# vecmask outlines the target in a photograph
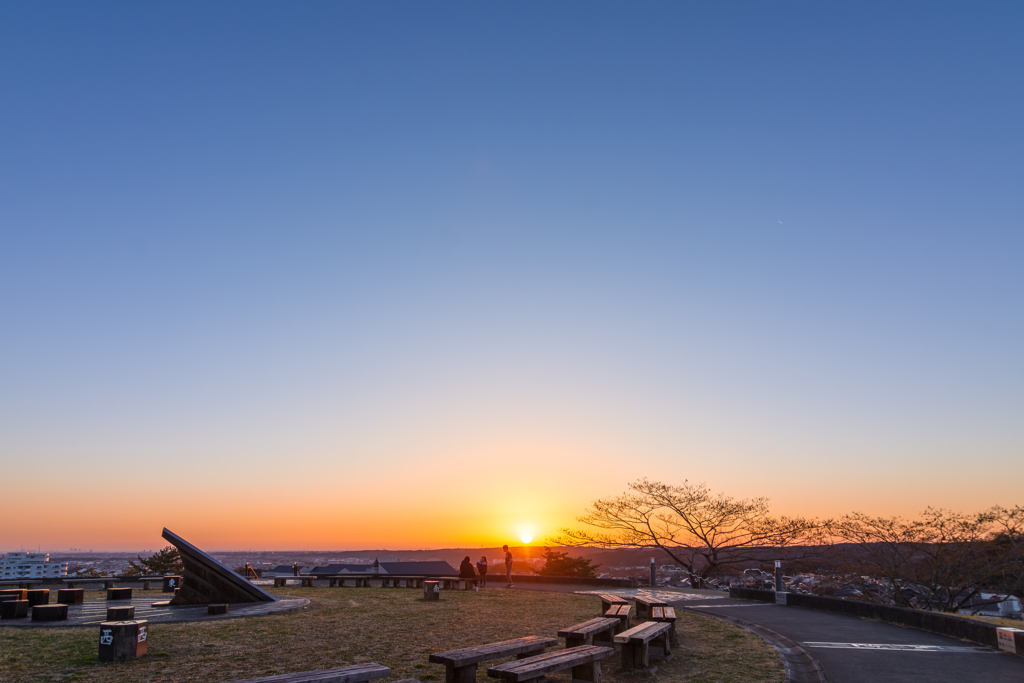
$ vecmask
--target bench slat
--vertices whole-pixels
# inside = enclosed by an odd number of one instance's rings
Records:
[[[494,678],[500,678],[515,682],[534,679],[546,674],[590,663],[614,655],[615,650],[611,648],[586,645],[553,652],[492,667],[487,670],[488,676]]]
[[[461,667],[492,659],[497,659],[558,645],[558,638],[535,636],[528,636],[522,638],[505,641],[429,655],[428,660],[433,663],[440,663],[457,667]]]
[[[664,633],[670,629],[670,624],[666,622],[644,622],[644,623],[634,627],[615,636],[613,641],[620,644],[642,642],[646,643]]]
[[[619,619],[615,618],[597,617],[584,622],[558,631],[557,635],[562,638],[573,635],[587,635],[600,632],[609,629],[619,623]]]
[[[279,675],[231,682],[235,683],[363,683],[371,680],[390,677],[391,669],[374,663],[369,663],[345,667]]]

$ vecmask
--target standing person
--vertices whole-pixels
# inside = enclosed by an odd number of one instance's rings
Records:
[[[515,586],[512,582],[512,575],[513,557],[507,545],[503,545],[503,549],[505,552],[505,561],[507,584],[507,588],[511,588]]]
[[[297,564],[297,562],[293,563],[293,568],[292,568],[294,576],[298,576],[299,572],[299,568]]]
[[[488,565],[486,556],[481,556],[480,560],[477,563],[477,567],[479,575],[480,584],[481,588],[486,586],[486,576],[488,568]]]

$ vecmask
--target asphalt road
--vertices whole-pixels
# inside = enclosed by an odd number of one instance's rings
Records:
[[[963,683],[976,681],[986,683],[1024,683],[1024,657],[1003,652],[977,644],[906,627],[810,609],[727,599],[720,592],[702,591],[679,592],[677,600],[659,588],[658,597],[676,606],[727,619],[736,620],[764,637],[782,652],[793,682],[821,681],[819,670],[829,683]],[[598,591],[589,587],[525,585],[516,588],[618,593],[635,591],[610,590]]]

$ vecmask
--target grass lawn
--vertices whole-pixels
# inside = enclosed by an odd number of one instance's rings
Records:
[[[309,598],[309,608],[284,614],[226,620],[152,625],[147,656],[126,664],[104,664],[96,660],[98,628],[0,628],[0,681],[162,681],[219,682],[370,662],[392,667],[392,679],[416,678],[423,682],[444,681],[444,666],[427,663],[427,654],[528,635],[555,635],[558,629],[597,616],[601,606],[597,596],[496,588],[475,592],[444,591],[441,602],[423,602],[421,591],[403,588],[274,588],[274,595]],[[680,611],[678,626],[681,642],[672,661],[661,663],[657,672],[649,676],[618,672],[618,655],[604,660],[603,672],[606,683],[743,682],[784,681],[784,667],[775,650],[755,635],[715,618]],[[498,662],[480,664],[479,681],[488,681],[485,668]],[[87,598],[102,596],[100,591],[88,591]]]

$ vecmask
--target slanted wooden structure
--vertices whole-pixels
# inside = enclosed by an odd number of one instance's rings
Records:
[[[173,606],[218,603],[234,603],[275,602],[277,598],[251,583],[212,557],[165,528],[161,536],[178,549],[184,567],[181,586],[169,604]]]

